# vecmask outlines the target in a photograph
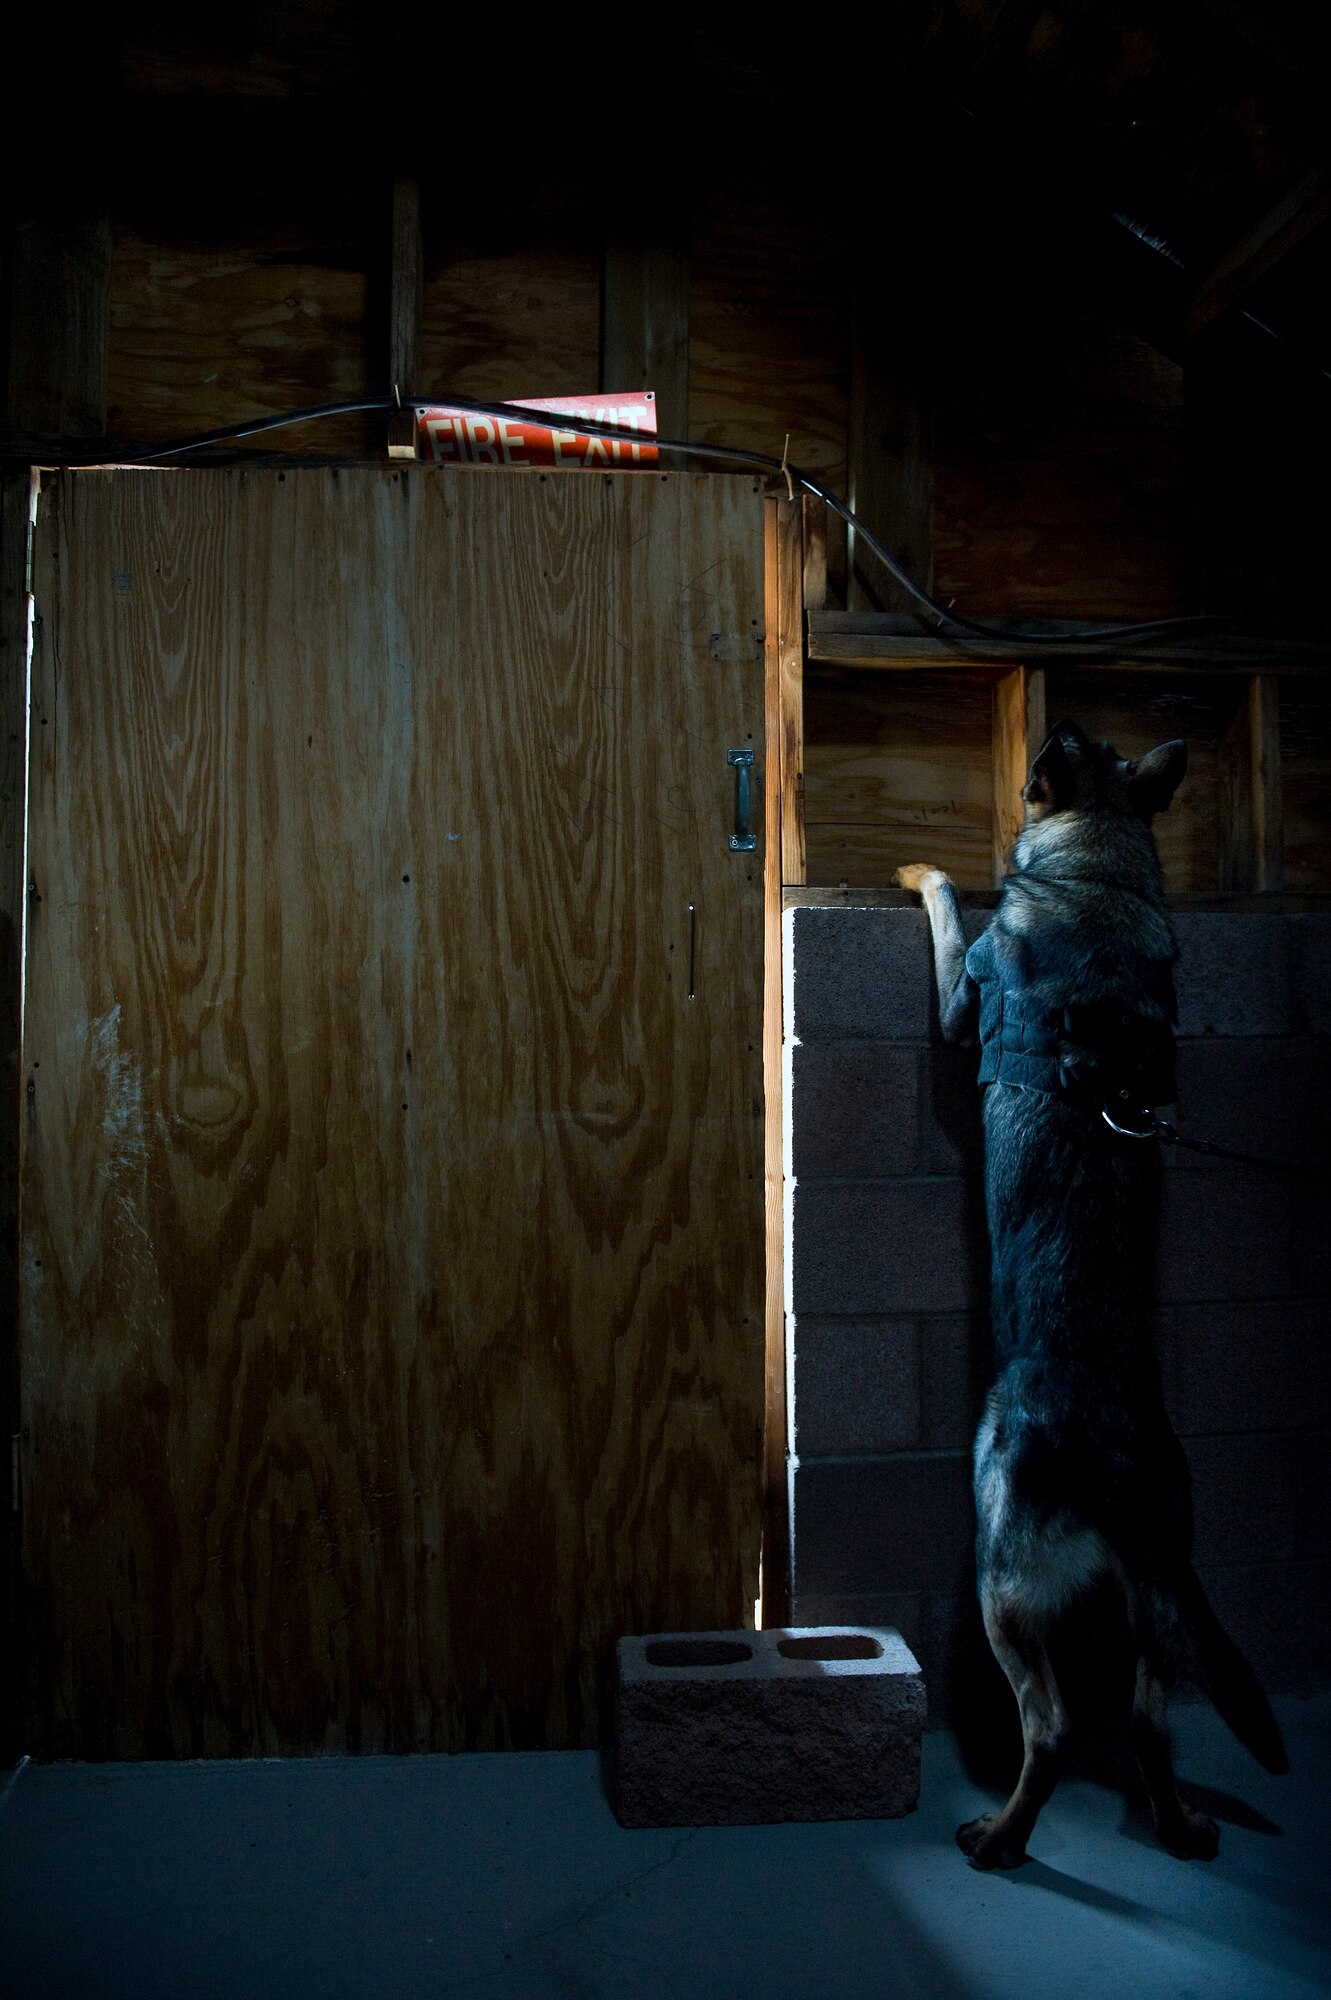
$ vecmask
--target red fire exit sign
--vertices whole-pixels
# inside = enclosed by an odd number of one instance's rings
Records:
[[[617,395],[606,393],[577,397],[519,399],[525,407],[571,418],[580,417],[642,433],[644,442],[603,439],[581,433],[574,427],[545,426],[507,418],[484,416],[443,406],[422,409],[419,419],[419,455],[426,463],[518,467],[576,467],[606,470],[656,464],[658,455],[655,444],[647,441],[657,431],[654,392],[644,391]]]

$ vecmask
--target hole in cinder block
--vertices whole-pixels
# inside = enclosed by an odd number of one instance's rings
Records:
[[[682,1639],[655,1643],[645,1648],[646,1661],[653,1666],[679,1667],[722,1666],[740,1664],[753,1658],[752,1647],[737,1641],[697,1640]]]
[[[880,1658],[884,1649],[877,1640],[863,1634],[832,1632],[777,1641],[777,1651],[787,1658],[831,1661]]]

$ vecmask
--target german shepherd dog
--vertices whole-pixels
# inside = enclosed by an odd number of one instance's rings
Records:
[[[1047,1646],[1057,1621],[1093,1589],[1120,1589],[1138,1665],[1130,1728],[1162,1845],[1178,1857],[1212,1858],[1219,1848],[1216,1824],[1179,1798],[1164,1715],[1168,1689],[1184,1675],[1197,1680],[1240,1741],[1272,1772],[1288,1768],[1279,1728],[1256,1678],[1215,1617],[1193,1567],[1190,1480],[1184,1453],[1167,1417],[1149,1324],[1159,1163],[1149,1112],[1173,1099],[1174,942],[1150,823],[1169,803],[1186,769],[1186,745],[1169,741],[1133,763],[1064,722],[1040,749],[1023,790],[1025,817],[997,913],[969,953],[950,878],[927,866],[902,867],[897,880],[922,896],[930,919],[943,1035],[953,1041],[980,1036],[993,1325],[998,1371],[975,1441],[978,1592],[989,1642],[1017,1697],[1025,1748],[1020,1778],[1005,1807],[959,1827],[956,1840],[976,1868],[1016,1867],[1064,1763],[1070,1726]]]

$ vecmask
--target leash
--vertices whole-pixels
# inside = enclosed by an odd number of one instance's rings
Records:
[[[1296,1178],[1323,1182],[1331,1180],[1331,1169],[1299,1166],[1291,1163],[1273,1161],[1217,1142],[1183,1135],[1170,1122],[1145,1111],[1141,1114],[1146,1122],[1141,1128],[1122,1125],[1104,1108],[1101,1116],[1113,1132],[1126,1138],[1156,1140],[1167,1145],[1178,1146],[1205,1155],[1250,1165]]]

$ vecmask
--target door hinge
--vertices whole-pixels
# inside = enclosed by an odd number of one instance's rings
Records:
[[[714,629],[709,636],[709,656],[714,662],[756,664],[763,659],[764,639],[761,632],[724,632]]]

